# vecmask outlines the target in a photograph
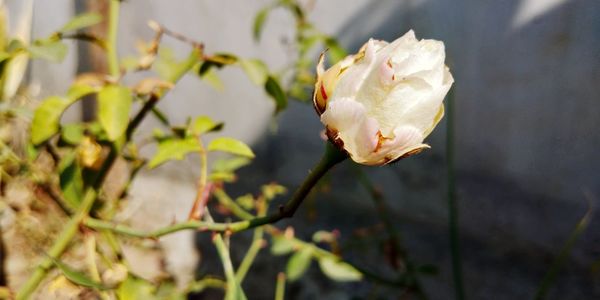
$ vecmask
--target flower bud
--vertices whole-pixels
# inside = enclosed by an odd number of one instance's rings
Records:
[[[445,51],[443,42],[432,40],[417,40],[412,30],[391,43],[370,39],[355,55],[350,55],[327,70],[323,69],[323,54],[317,68],[317,80],[313,97],[313,104],[326,128],[329,139],[340,148],[347,152],[355,162],[368,165],[383,165],[419,152],[430,147],[423,142],[444,115],[443,100],[454,80],[445,64]]]

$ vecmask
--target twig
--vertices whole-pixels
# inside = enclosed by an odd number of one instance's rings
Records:
[[[169,29],[155,21],[149,21],[148,24],[151,28],[157,32],[163,33],[176,39],[182,42],[189,44],[195,48],[198,48],[202,49],[203,47],[203,43],[195,41],[182,34],[176,32]]]

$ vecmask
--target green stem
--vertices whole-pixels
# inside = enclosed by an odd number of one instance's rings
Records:
[[[189,293],[199,293],[203,291],[207,288],[213,288],[225,290],[227,286],[226,282],[221,279],[212,277],[206,277],[204,278],[199,280],[191,283],[186,290]]]
[[[251,244],[236,273],[236,278],[240,285],[241,284],[254,261],[261,248],[262,248],[265,241],[263,240],[264,232],[264,227],[257,227],[254,231],[253,239]],[[257,201],[257,208],[259,216],[263,216],[266,212],[267,208],[266,202],[264,199]]]
[[[109,11],[108,29],[107,46],[107,56],[109,71],[110,75],[116,78],[120,76],[120,71],[118,58],[117,51],[117,35],[119,19],[119,14],[120,0],[110,0]]]
[[[347,155],[328,142],[326,144],[326,150],[322,158],[295,193],[290,201],[285,206],[281,206],[278,212],[264,217],[258,217],[246,220],[230,223],[220,223],[206,222],[191,220],[162,228],[151,232],[142,232],[126,226],[100,220],[89,218],[85,220],[85,225],[91,228],[100,229],[106,229],[126,235],[144,238],[155,238],[178,231],[189,229],[218,231],[219,232],[227,231],[233,233],[257,227],[262,225],[274,223],[284,218],[292,217],[302,202],[321,177],[330,169],[347,158]]]
[[[262,225],[274,223],[285,218],[291,218],[311,190],[316,184],[332,167],[348,158],[347,154],[341,151],[329,142],[326,142],[326,147],[324,155],[315,167],[305,179],[301,186],[296,191],[290,201],[285,204],[285,206],[280,206],[278,212],[264,217],[255,218],[244,222],[232,223],[231,230],[234,232],[256,227]]]
[[[228,247],[226,246],[222,236],[222,234],[215,234],[213,238],[213,243],[214,243],[222,263],[227,282],[226,294],[225,299],[245,299],[245,297],[239,283],[236,279],[235,272],[231,260]]]
[[[29,278],[24,284],[16,295],[16,299],[28,299],[43,279],[48,271],[53,265],[53,261],[59,258],[61,254],[65,251],[77,232],[80,224],[88,214],[96,198],[96,191],[92,188],[88,188],[82,201],[76,213],[69,221],[54,243],[52,247],[48,252],[47,255]]]
[[[455,294],[455,298],[459,300],[465,299],[464,288],[462,274],[462,266],[460,250],[458,221],[459,223],[459,214],[456,193],[455,166],[454,161],[454,122],[453,118],[454,108],[454,88],[449,93],[446,103],[446,112],[447,132],[446,143],[447,171],[447,176],[448,192],[447,196],[449,212],[449,225],[450,245]]]
[[[277,274],[276,288],[274,300],[284,300],[285,292],[285,285],[286,277],[284,273],[281,272]]]
[[[260,227],[255,229],[253,240],[244,258],[238,268],[236,275],[237,281],[241,284],[245,278],[246,275],[254,261],[254,260],[262,247],[264,242],[263,238],[264,232],[264,228]]]

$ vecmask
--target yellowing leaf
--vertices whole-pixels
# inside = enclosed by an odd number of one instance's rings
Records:
[[[357,270],[352,266],[334,257],[325,256],[319,259],[319,265],[323,273],[330,278],[336,281],[357,281],[361,280],[363,275]]]
[[[251,158],[254,158],[255,156],[252,150],[244,143],[238,140],[232,138],[226,137],[222,137],[214,139],[210,142],[207,148],[210,151],[221,151],[230,153]]]
[[[157,152],[149,163],[148,167],[153,168],[169,160],[182,160],[188,153],[193,152],[200,151],[201,147],[196,139],[192,137],[184,139],[175,139],[173,138],[164,140],[159,143]]]
[[[126,131],[128,124],[132,101],[132,97],[130,91],[127,87],[116,85],[107,85],[98,93],[98,118],[100,123],[107,134],[109,140],[114,141],[121,137]]]

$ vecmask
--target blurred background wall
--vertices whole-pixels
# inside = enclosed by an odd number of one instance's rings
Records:
[[[351,53],[370,37],[393,40],[412,27],[419,37],[444,40],[447,50],[447,61],[455,78],[455,146],[462,249],[467,295],[474,299],[518,299],[531,297],[549,265],[591,201],[598,207],[600,187],[600,2],[596,0],[509,0],[505,1],[435,0],[319,0],[307,2],[311,20],[323,31],[338,37]],[[204,114],[227,123],[223,133],[251,143],[258,154],[255,164],[242,170],[242,180],[231,188],[239,193],[256,192],[257,184],[276,181],[291,188],[298,185],[321,151],[322,143],[318,135],[322,127],[309,104],[294,103],[272,122],[273,104],[238,69],[219,72],[227,88],[219,92],[189,75],[159,105],[177,124],[191,115]],[[135,54],[135,40],[153,37],[145,22],[151,18],[171,29],[205,43],[209,52],[225,51],[265,60],[271,68],[278,69],[294,59],[285,41],[293,39],[293,20],[283,10],[270,14],[260,43],[253,42],[250,29],[255,13],[270,1],[155,1],[131,0],[123,2],[120,27],[120,55]],[[417,261],[440,266],[439,275],[425,279],[425,289],[433,299],[447,299],[452,290],[447,228],[445,128],[442,124],[428,140],[433,149],[390,166],[365,169],[384,193],[411,256]],[[296,225],[299,236],[309,237],[316,228],[340,229],[343,239],[352,238],[354,229],[380,222],[368,196],[348,174],[351,167],[347,162],[332,173],[332,192],[319,195],[314,203],[306,205],[290,224]],[[133,187],[130,217],[149,229],[186,217],[194,195],[194,166],[188,162],[170,164],[142,175]],[[589,227],[581,238],[551,291],[553,299],[588,299],[600,297],[600,280],[591,265],[600,259],[600,221],[596,212]],[[32,63],[29,82],[39,84],[44,95],[65,92],[82,57],[73,50],[61,66],[39,61]],[[86,1],[35,1],[33,38],[43,37],[62,25]],[[195,261],[211,264],[194,253],[192,233],[182,233],[163,243],[172,253],[170,263],[185,279],[193,275]],[[299,298],[311,299],[318,291],[334,298],[356,288],[359,295],[365,288],[323,283],[318,274],[307,277],[293,287]],[[377,243],[350,251],[349,258],[377,267],[379,248]],[[187,46],[166,38],[164,42],[184,56]],[[204,247],[205,236],[196,239],[202,255],[211,255]],[[65,118],[79,119],[82,108],[73,108]],[[260,267],[252,280],[260,280],[260,274],[269,274],[269,267]],[[158,123],[147,121],[142,129],[148,134]],[[307,207],[316,206],[317,215],[307,220]],[[18,9],[19,1],[8,1],[9,6]],[[200,266],[199,272],[210,270],[210,266]]]

